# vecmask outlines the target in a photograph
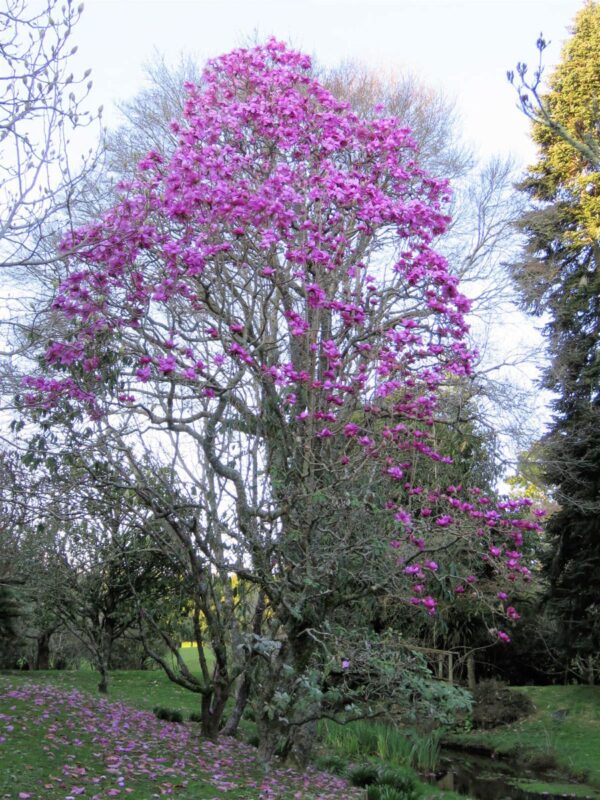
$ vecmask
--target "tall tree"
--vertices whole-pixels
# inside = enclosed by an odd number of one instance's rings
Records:
[[[600,244],[600,163],[598,159],[600,120],[600,5],[590,0],[576,17],[572,37],[565,45],[561,61],[549,79],[546,95],[536,94],[541,73],[539,68],[532,84],[527,85],[524,65],[516,67],[525,87],[520,98],[526,112],[533,119],[532,136],[538,147],[538,160],[529,170],[519,188],[531,198],[531,207],[519,222],[527,240],[522,258],[512,269],[526,308],[547,320],[545,327],[550,362],[543,375],[543,386],[554,393],[552,421],[543,443],[545,474],[561,509],[550,518],[547,528],[552,550],[545,564],[550,581],[550,600],[562,622],[567,652],[596,652],[600,645],[600,618],[597,605],[600,594]],[[536,105],[527,99],[527,90],[533,87]],[[537,45],[542,52],[546,43],[540,38]]]
[[[429,556],[468,547],[494,570],[515,577],[529,572],[513,549],[533,523],[520,517],[520,503],[497,509],[478,492],[430,491],[413,483],[412,465],[416,454],[442,461],[431,435],[437,399],[445,385],[470,373],[472,358],[465,341],[467,301],[432,241],[447,225],[448,186],[418,166],[410,134],[394,116],[360,117],[313,78],[309,59],[272,39],[264,45],[231,53],[209,62],[199,85],[189,85],[183,120],[173,125],[178,144],[168,159],[154,149],[140,161],[138,174],[122,187],[121,201],[98,221],[67,236],[63,248],[79,253],[53,304],[64,325],[62,338],[48,345],[44,360],[53,373],[29,378],[25,404],[42,415],[55,407],[85,410],[91,421],[120,422],[122,439],[129,444],[136,427],[142,437],[155,436],[181,476],[195,488],[210,479],[215,485],[189,505],[203,511],[199,521],[220,531],[226,547],[217,552],[206,534],[206,558],[257,588],[268,602],[268,635],[247,637],[244,644],[258,652],[261,753],[268,762],[280,737],[304,759],[313,740],[310,724],[327,708],[322,685],[328,664],[341,656],[333,627],[337,610],[355,598],[381,590],[373,577],[384,572],[402,582],[404,604],[422,612],[435,612],[438,564]],[[386,502],[375,504],[371,487],[387,484]],[[354,523],[357,512],[370,524],[368,539]]]

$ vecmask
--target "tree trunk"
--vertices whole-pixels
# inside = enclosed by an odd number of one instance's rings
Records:
[[[48,670],[50,667],[50,641],[53,631],[51,630],[43,630],[37,638],[36,647],[36,655],[34,669],[37,670]]]
[[[258,759],[266,773],[271,769],[276,752],[284,737],[281,725],[275,720],[269,719],[265,713],[259,717],[257,721],[257,727],[259,739],[258,754]]]
[[[226,736],[235,736],[241,719],[249,698],[252,681],[249,674],[244,674],[243,678],[238,688],[234,707],[221,733]]]
[[[98,666],[100,674],[100,681],[98,685],[98,691],[103,694],[108,694],[108,675],[111,659],[114,640],[112,634],[112,626],[106,624],[104,632],[103,630],[98,655]]]
[[[104,694],[108,694],[108,672],[105,664],[100,662],[99,666],[100,678],[98,685],[98,692]]]
[[[305,770],[311,759],[314,747],[317,740],[317,720],[315,719],[301,725],[294,727],[291,734],[291,744],[289,760],[297,770]],[[315,716],[319,716],[320,708],[315,704]]]
[[[250,664],[247,664],[242,680],[237,691],[235,704],[232,712],[227,722],[222,731],[223,735],[231,736],[235,736],[242,716],[248,701],[252,685],[252,679],[250,671]],[[261,590],[258,596],[253,618],[253,633],[257,636],[261,635],[263,618],[265,607],[265,597]],[[251,660],[253,656],[250,654],[249,659]]]
[[[203,736],[213,740],[217,739],[221,729],[222,720],[229,694],[225,687],[220,686],[216,684],[214,691],[206,694],[202,694],[201,709],[201,731]]]

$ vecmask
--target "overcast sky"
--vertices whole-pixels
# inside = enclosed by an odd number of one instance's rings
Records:
[[[545,54],[548,67],[557,62],[570,25],[583,0],[85,0],[85,10],[76,33],[79,65],[93,68],[94,104],[105,106],[105,122],[111,126],[118,120],[113,104],[132,95],[144,84],[143,66],[157,49],[173,64],[182,52],[193,55],[200,61],[227,52],[257,34],[261,39],[273,34],[330,66],[346,59],[357,59],[373,67],[394,68],[415,73],[428,83],[456,99],[461,112],[465,136],[485,154],[513,152],[523,162],[533,157],[526,123],[515,107],[516,96],[506,80],[506,72],[520,60],[535,64],[537,54],[535,42],[541,30],[552,43]]]

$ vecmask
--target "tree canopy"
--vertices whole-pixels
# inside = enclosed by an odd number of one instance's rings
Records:
[[[588,2],[576,17],[572,36],[563,49],[562,60],[549,79],[549,91],[538,99],[540,112],[533,115],[532,136],[538,147],[538,160],[529,170],[520,187],[531,199],[531,207],[519,222],[527,240],[522,259],[514,267],[514,275],[526,307],[547,320],[545,327],[550,359],[542,384],[554,393],[554,416],[542,447],[545,477],[560,508],[550,519],[547,529],[553,543],[547,567],[551,583],[551,600],[562,621],[567,647],[595,651],[600,643],[597,616],[599,542],[600,412],[600,252],[598,243],[600,212],[600,163],[598,159],[598,127],[600,123],[600,8],[596,2]],[[544,40],[537,45],[544,50]]]

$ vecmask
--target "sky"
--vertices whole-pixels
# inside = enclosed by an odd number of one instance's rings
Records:
[[[484,156],[512,153],[523,165],[533,158],[534,152],[528,136],[528,123],[516,108],[516,94],[506,79],[506,71],[522,60],[535,66],[538,57],[535,42],[541,31],[551,43],[544,57],[549,71],[560,58],[560,50],[576,12],[583,6],[583,0],[88,0],[74,37],[78,46],[77,63],[82,69],[92,67],[94,105],[104,105],[104,123],[111,127],[119,121],[115,104],[135,94],[144,85],[144,65],[158,50],[170,64],[178,61],[180,54],[191,54],[200,63],[248,42],[251,38],[275,35],[329,66],[350,58],[376,69],[413,73],[433,88],[440,89],[457,102],[465,138]]]

